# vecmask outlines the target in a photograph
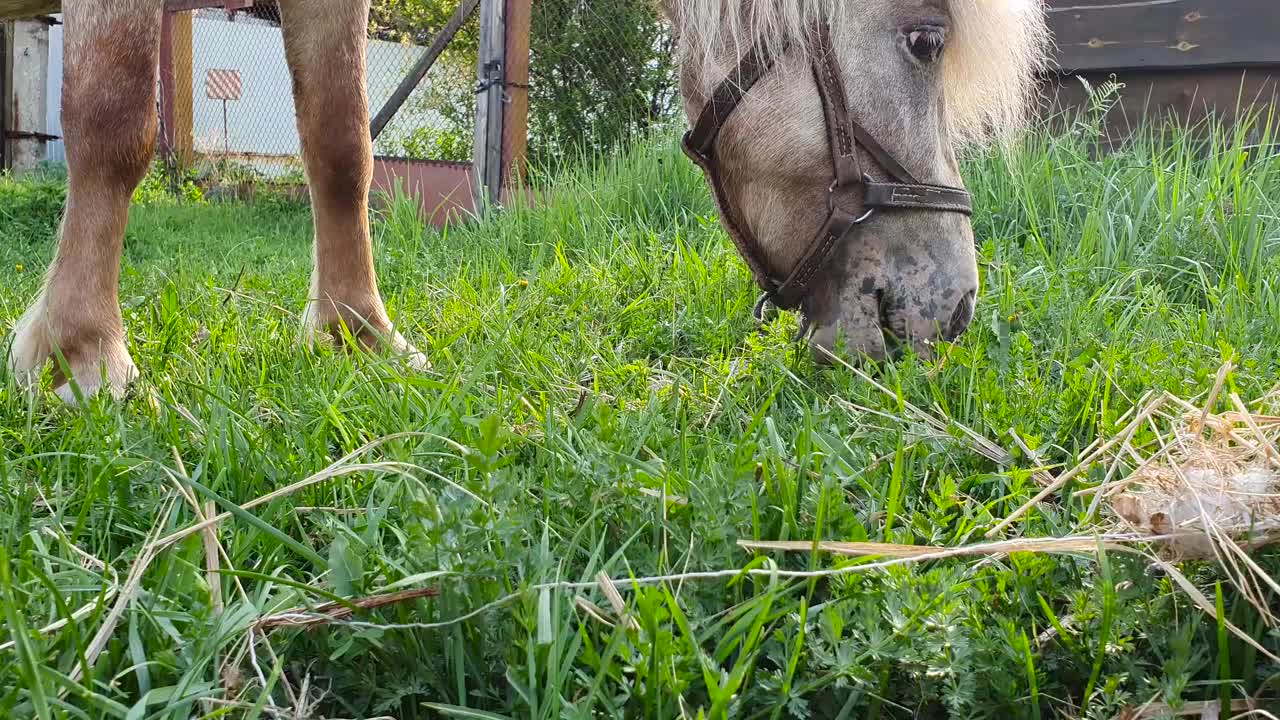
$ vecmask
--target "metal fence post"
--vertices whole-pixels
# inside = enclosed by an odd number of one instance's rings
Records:
[[[503,177],[502,157],[504,114],[504,102],[506,98],[505,0],[481,0],[480,15],[480,40],[478,58],[477,106],[474,151],[475,170],[479,181],[477,191],[477,208],[500,202]]]

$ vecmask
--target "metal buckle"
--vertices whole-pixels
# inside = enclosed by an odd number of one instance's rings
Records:
[[[812,324],[812,319],[807,311],[802,311],[800,317],[799,326],[796,333],[793,337],[793,343],[799,343],[807,339],[813,329]]]
[[[758,323],[763,324],[766,322],[765,315],[766,309],[769,304],[775,291],[765,291],[759,297],[753,309],[753,317]]]
[[[687,131],[684,135],[681,144],[682,152],[692,161],[704,168],[709,161],[709,157],[700,152],[694,147],[691,139],[692,131]]]
[[[799,326],[792,338],[792,342],[802,342],[809,336],[813,329],[812,322],[806,301],[798,310],[799,320]],[[762,326],[766,323],[765,313],[771,302],[772,292],[763,292],[757,301],[753,310],[753,318]]]
[[[839,186],[839,179],[834,179],[828,189],[827,201],[829,214],[834,212],[835,208],[835,193]],[[861,224],[873,217],[876,211],[875,207],[868,207],[862,215],[853,221],[854,225]],[[869,185],[873,183],[872,178],[864,172],[861,181],[862,185]]]

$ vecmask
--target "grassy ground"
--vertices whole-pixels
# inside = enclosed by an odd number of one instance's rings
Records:
[[[1280,694],[1280,669],[1193,606],[1169,579],[1151,575],[1141,557],[1025,554],[853,571],[867,560],[748,553],[737,541],[838,539],[955,546],[973,542],[1039,489],[1011,429],[1048,465],[1070,466],[1150,389],[1202,393],[1227,357],[1240,363],[1230,382],[1245,398],[1263,394],[1280,376],[1280,158],[1235,139],[1203,152],[1186,139],[1092,159],[1083,128],[1035,137],[1014,155],[970,161],[984,286],[976,324],[941,364],[907,358],[876,370],[880,388],[847,369],[821,371],[788,339],[795,321],[784,316],[758,332],[750,318],[754,287],[716,222],[702,181],[668,141],[557,180],[556,202],[443,233],[423,229],[403,204],[376,218],[379,265],[393,316],[435,363],[432,373],[408,377],[392,364],[329,350],[300,352],[295,339],[310,266],[308,214],[286,204],[204,205],[154,199],[135,208],[127,239],[121,298],[143,380],[130,400],[71,411],[0,382],[0,597],[7,623],[0,635],[0,715],[7,717],[616,717],[1112,717],[1132,705]],[[0,329],[7,330],[37,289],[56,225],[61,186],[0,180]],[[419,587],[439,593],[306,629],[254,625],[270,613]],[[562,583],[743,568],[852,571],[835,578],[718,577],[619,587],[627,623],[599,588]],[[1033,512],[1013,535],[1058,536],[1095,532],[1087,501],[1064,494]],[[1007,467],[976,454],[957,429],[931,430],[907,405],[971,429],[1014,453]],[[1275,653],[1280,640],[1228,586],[1221,597],[1226,616]],[[234,512],[214,532],[158,542],[197,523],[195,505]],[[1187,564],[1183,570],[1214,599],[1217,568]],[[307,478],[315,482],[245,510],[238,506]],[[118,619],[110,610],[137,583]],[[1274,551],[1258,560],[1276,574]]]

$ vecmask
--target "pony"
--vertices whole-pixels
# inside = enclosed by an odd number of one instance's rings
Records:
[[[923,184],[961,186],[957,155],[965,146],[1009,135],[1025,118],[1048,42],[1040,0],[658,0],[680,42],[680,88],[691,123],[698,118],[745,52],[770,57],[769,73],[750,88],[714,138],[720,190],[773,274],[785,277],[795,267],[834,200],[858,202],[858,197],[834,198],[830,146],[813,66],[815,26],[830,34],[828,65],[839,68],[849,115]],[[127,345],[116,288],[131,195],[153,159],[158,121],[154,112],[163,0],[65,0],[63,115],[69,186],[56,252],[41,291],[15,326],[7,361],[15,379],[31,388],[52,362],[54,392],[68,403],[104,391],[120,397],[138,374]],[[417,368],[428,361],[392,326],[379,293],[367,217],[372,168],[365,66],[369,0],[280,0],[282,27],[314,220],[313,276],[302,322],[306,339],[352,334],[364,347],[404,357]],[[955,339],[972,319],[978,279],[973,232],[966,216],[910,208],[879,216],[840,238],[805,287],[802,308],[814,330],[809,342],[820,356],[835,347],[838,335],[856,352],[882,357],[896,339],[926,351],[936,339]],[[58,10],[54,0],[0,0],[0,18]],[[862,145],[856,148],[868,178],[884,170]]]

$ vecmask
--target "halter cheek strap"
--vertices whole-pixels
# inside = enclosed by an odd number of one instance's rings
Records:
[[[715,148],[720,133],[749,91],[773,69],[774,59],[763,48],[754,48],[743,55],[734,71],[717,86],[693,128],[683,137],[684,152],[704,171],[728,233],[764,292],[759,308],[767,301],[784,310],[800,307],[811,293],[812,283],[827,266],[836,249],[879,210],[908,209],[972,214],[971,195],[961,188],[921,183],[850,116],[841,67],[838,63],[829,27],[824,21],[815,27],[810,43],[813,60],[813,73],[822,103],[834,177],[828,192],[829,216],[797,264],[784,275],[773,270],[759,241],[744,225],[726,191]],[[835,202],[839,192],[862,190],[862,206],[852,213]],[[892,179],[888,182],[877,181],[860,165],[859,149],[871,157],[881,173]]]

